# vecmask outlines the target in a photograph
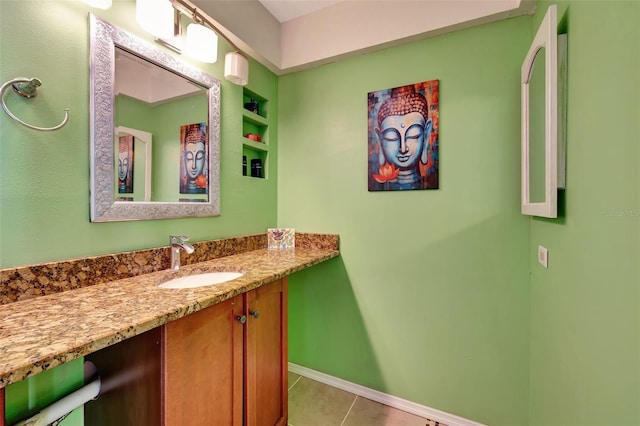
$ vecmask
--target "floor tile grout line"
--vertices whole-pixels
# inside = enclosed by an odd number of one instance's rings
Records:
[[[299,376],[294,382],[288,389],[289,393],[293,387],[301,380],[302,376]]]
[[[358,395],[355,395],[355,397],[350,407],[342,421],[340,426],[343,426],[350,413],[358,398]]]

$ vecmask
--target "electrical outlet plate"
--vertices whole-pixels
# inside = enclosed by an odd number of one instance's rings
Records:
[[[544,268],[548,268],[548,249],[540,245],[538,247],[538,261]]]

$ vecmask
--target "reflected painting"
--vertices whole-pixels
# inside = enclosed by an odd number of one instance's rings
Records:
[[[182,126],[180,129],[180,148],[181,152],[180,171],[180,194],[206,194],[208,189],[207,162],[207,123],[198,123]]]
[[[424,82],[368,93],[368,191],[435,189],[439,187],[438,129],[439,119],[438,112],[439,80],[433,80]]]
[[[118,193],[130,194],[134,192],[133,189],[134,149],[134,136],[129,135],[119,137],[118,156]]]

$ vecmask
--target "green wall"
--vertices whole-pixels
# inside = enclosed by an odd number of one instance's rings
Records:
[[[78,1],[44,1],[2,0],[0,4],[0,79],[2,83],[16,77],[39,77],[43,83],[36,98],[27,101],[7,92],[5,98],[13,113],[31,124],[50,126],[62,121],[64,107],[70,108],[70,121],[63,129],[53,132],[39,132],[28,129],[11,120],[3,111],[0,115],[0,268],[9,267],[168,245],[169,234],[185,234],[197,241],[265,232],[266,228],[276,226],[277,140],[271,137],[269,156],[271,162],[269,179],[256,180],[242,176],[242,87],[231,84],[223,78],[224,54],[231,49],[221,38],[219,44],[219,61],[210,66],[181,57],[221,80],[221,217],[109,223],[89,223],[89,12],[150,42],[154,40],[135,23],[135,1],[129,0],[115,1],[109,12],[93,9]],[[74,388],[82,373],[80,362],[51,375],[42,375],[7,390],[9,410],[17,416],[27,402],[22,396],[27,395],[29,408],[40,406]],[[272,102],[271,116],[272,130],[277,135],[277,77],[251,59],[249,88]],[[82,424],[81,415],[65,420],[65,425]]]
[[[640,3],[636,1],[567,1],[558,3],[560,27],[568,33],[568,99],[567,186],[559,200],[561,217],[554,220],[530,219],[529,253],[531,277],[530,425],[535,426],[566,425],[604,425],[631,426],[640,424],[640,308],[638,298],[640,283],[640,150]],[[537,245],[549,248],[549,266],[546,270],[536,263]],[[539,3],[531,28],[537,28],[549,3]]]
[[[7,404],[5,414],[6,425],[10,425],[36,414],[44,407],[55,402],[61,397],[74,391],[84,385],[83,366],[83,359],[78,359],[44,372],[27,380],[16,383],[6,388],[6,396]],[[83,410],[80,408],[75,410],[61,422],[61,426],[68,426],[83,425]]]
[[[340,233],[342,258],[293,276],[290,281],[290,361],[412,401],[491,425],[526,425],[528,417],[529,290],[528,271],[528,219],[520,214],[520,111],[519,69],[531,39],[531,17],[521,17],[448,34],[280,77],[278,226]],[[367,92],[439,78],[440,82],[440,190],[367,193]]]

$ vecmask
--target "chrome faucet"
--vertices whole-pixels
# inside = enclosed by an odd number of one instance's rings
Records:
[[[170,269],[175,271],[179,270],[180,266],[180,249],[184,249],[186,253],[190,254],[194,252],[194,247],[188,243],[189,239],[187,236],[170,236],[170,244],[171,258]]]

